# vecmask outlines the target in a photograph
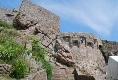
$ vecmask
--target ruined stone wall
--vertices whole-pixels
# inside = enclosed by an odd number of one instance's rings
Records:
[[[99,45],[102,45],[102,43],[100,39],[98,37],[93,35],[94,34],[89,33],[79,32],[69,32],[71,33],[67,32],[66,33],[62,33],[57,37],[65,41],[70,47],[73,46],[78,46],[78,48],[81,43],[82,43],[86,46],[95,47],[93,48],[98,48]]]
[[[42,47],[46,48],[46,49],[50,50],[52,49],[54,45],[52,43],[56,38],[56,37],[60,32],[60,18],[56,15],[46,9],[39,6],[30,2],[27,0],[23,0],[23,1],[20,8],[19,12],[20,12],[17,16],[15,22],[20,25],[20,26],[17,27],[20,27],[21,26],[21,28],[20,32],[24,34],[25,34],[25,36],[29,35],[29,36],[33,34],[35,35],[35,38],[40,40]],[[23,28],[26,27],[26,29]]]
[[[50,80],[76,80],[74,78],[74,74],[73,73],[74,69],[70,67],[71,68],[67,67],[63,67],[55,66],[54,65],[52,75],[52,79]]]
[[[102,43],[100,39],[96,36],[90,33],[76,32],[78,33],[60,33],[59,22],[59,17],[47,10],[26,0],[23,0],[23,2],[20,8],[19,13],[18,12],[14,12],[19,15],[15,16],[13,16],[12,13],[13,13],[11,10],[9,13],[9,10],[5,12],[5,10],[1,10],[0,15],[0,19],[4,19],[9,22],[9,21],[13,21],[13,19],[16,24],[18,24],[17,27],[22,27],[19,30],[23,36],[29,37],[33,34],[35,38],[39,39],[41,43],[41,47],[42,45],[46,50],[48,49],[55,55],[57,56],[53,58],[55,59],[51,59],[54,57],[50,57],[50,54],[46,59],[55,64],[57,60],[62,60],[62,62],[68,63],[73,65],[75,67],[81,72],[82,72],[86,75],[88,75],[88,74],[95,77],[95,76],[102,77],[105,72],[105,65],[103,57],[99,49],[99,45],[102,45]],[[37,76],[33,76],[35,77],[40,76],[39,72],[38,74],[36,73]],[[34,79],[32,80],[38,80],[38,78]],[[5,17],[5,14],[7,14],[7,17]],[[61,64],[64,64],[60,62],[58,62]],[[14,17],[16,17],[15,20],[14,19]],[[31,43],[27,44],[30,45]],[[9,15],[10,17],[10,18],[8,17]],[[25,27],[27,28],[24,28]]]
[[[49,32],[46,32],[50,34],[50,32],[59,33],[60,32],[59,28],[60,24],[60,18],[56,15],[44,8],[32,3],[33,2],[26,1],[28,0],[23,0],[23,1],[20,8],[20,12],[24,14],[24,15],[28,17],[25,19],[32,21],[30,20],[34,20],[38,22],[38,25],[43,26],[44,29],[42,30],[46,31],[46,30]]]
[[[80,72],[84,72],[85,75],[89,75],[88,74],[95,77],[98,76],[103,78],[104,80],[103,73],[104,75],[106,71],[106,67],[103,56],[102,55],[102,54],[99,49],[98,46],[102,44],[101,40],[97,37],[92,34],[88,33],[83,33],[77,32],[79,33],[61,33],[59,37],[58,35],[58,39],[60,39],[63,43],[63,44],[67,46],[65,47],[70,49],[68,49],[69,51],[68,53],[67,50],[65,52],[59,53],[62,54],[62,59],[64,55],[65,56],[64,53],[66,53],[66,55],[70,53],[71,53],[75,61],[75,65]],[[66,60],[67,57],[69,56],[65,57]],[[58,49],[57,52],[58,54]],[[62,51],[64,51],[63,49]]]
[[[13,24],[13,20],[14,20],[18,12],[14,12],[11,10],[6,9],[4,8],[0,8],[0,20],[5,21],[10,24]]]

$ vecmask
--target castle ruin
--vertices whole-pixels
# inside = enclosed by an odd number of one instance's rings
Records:
[[[9,9],[0,8],[0,20],[5,21],[10,24],[13,24],[18,31],[22,33],[21,34],[25,36],[29,36],[34,35],[35,37],[36,38],[41,41],[41,46],[47,50],[51,52],[55,55],[55,58],[53,58],[49,56],[47,59],[61,71],[62,70],[67,68],[71,69],[72,70],[76,69],[78,75],[91,76],[92,76],[97,80],[104,80],[104,76],[106,73],[106,66],[101,52],[99,49],[99,45],[102,45],[102,42],[99,37],[96,36],[90,33],[80,32],[66,32],[64,33],[60,32],[60,20],[59,16],[58,16],[46,9],[33,3],[28,1],[29,0],[23,0],[22,5],[21,3],[20,9],[8,10]],[[58,78],[53,75],[53,76],[52,80],[63,80],[59,78]],[[67,64],[73,66],[72,69],[71,68],[66,66],[66,68],[64,66],[64,64]],[[73,74],[71,70],[70,73],[68,71],[70,70],[66,69],[69,70],[67,71],[69,74]],[[76,80],[73,78],[71,79],[67,79],[70,80]],[[57,76],[60,74],[56,75],[54,71],[53,73]],[[67,74],[65,71],[64,74]],[[63,75],[62,73],[61,77]],[[67,78],[69,76],[68,74]],[[81,79],[82,80],[85,78]],[[55,70],[55,67],[54,68]],[[79,74],[80,73],[82,74]]]

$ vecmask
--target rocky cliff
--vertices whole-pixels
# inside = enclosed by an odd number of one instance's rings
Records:
[[[72,74],[75,68],[77,72],[77,77],[82,75],[87,76],[92,76],[97,80],[104,80],[106,72],[106,66],[103,55],[99,49],[99,45],[102,45],[102,42],[99,37],[96,36],[90,33],[78,32],[71,32],[61,33],[59,29],[60,26],[59,21],[60,20],[59,16],[58,16],[47,10],[26,0],[23,0],[20,9],[16,10],[15,9],[12,11],[1,8],[0,9],[0,20],[5,21],[14,25],[15,28],[24,36],[29,36],[29,37],[33,35],[37,40],[40,40],[41,46],[52,53],[53,53],[53,56],[51,56],[48,52],[47,55],[46,60],[50,61],[51,65],[52,63],[53,68],[58,67],[59,67],[58,69],[59,73],[64,74],[62,73],[67,74],[65,70],[65,69],[67,70],[71,69],[70,73]],[[32,47],[30,41],[26,44],[28,48]],[[17,39],[20,43],[21,41]],[[60,79],[58,80],[63,80],[61,79]],[[107,47],[106,50],[107,52]]]

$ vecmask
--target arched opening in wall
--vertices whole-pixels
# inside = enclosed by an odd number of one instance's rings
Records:
[[[70,36],[64,36],[63,39],[65,42],[70,42]]]
[[[87,37],[81,36],[80,39],[81,43],[83,43],[86,38]]]
[[[87,46],[92,47],[93,49],[94,46],[92,42],[87,42]]]
[[[74,47],[75,46],[80,46],[77,44],[79,44],[78,40],[74,40],[72,42]]]

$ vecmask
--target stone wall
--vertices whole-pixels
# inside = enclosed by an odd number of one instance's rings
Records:
[[[49,11],[44,8],[32,3],[33,2],[26,1],[28,0],[23,0],[23,1],[20,8],[20,12],[24,14],[26,16],[27,16],[26,20],[23,21],[31,20],[29,21],[34,20],[38,22],[38,25],[41,25],[39,26],[45,28],[42,30],[47,31],[48,31],[49,35],[51,30],[52,32],[56,33],[59,33],[60,32],[59,28],[60,24],[60,18],[56,15]]]
[[[50,80],[75,80],[74,77],[73,70],[75,69],[67,67],[62,66],[64,67],[55,66],[54,68],[53,66],[52,79]]]
[[[104,78],[103,74],[105,74],[106,68],[105,70],[106,64],[105,66],[104,60],[102,54],[99,49],[99,45],[102,45],[102,41],[98,38],[100,37],[95,36],[92,34],[91,33],[75,32],[60,33],[60,27],[59,29],[60,23],[59,25],[60,20],[58,16],[57,16],[51,12],[39,6],[32,3],[27,0],[23,0],[23,1],[20,8],[19,13],[3,9],[2,8],[0,14],[0,18],[1,20],[5,20],[9,23],[12,23],[14,20],[14,24],[18,27],[19,32],[21,32],[21,35],[25,37],[31,37],[32,33],[36,39],[40,40],[41,44],[41,46],[47,50],[49,50],[57,57],[53,57],[47,54],[49,56],[45,59],[48,60],[54,64],[57,62],[58,62],[61,64],[63,64],[63,62],[67,64],[70,64],[81,72],[82,72],[86,75],[88,75],[88,74],[95,77],[95,76]],[[30,74],[32,75],[28,77],[32,79],[30,80],[38,80],[42,76],[46,76],[45,71],[44,73],[40,72],[38,72],[34,74]],[[14,16],[13,13],[17,13],[17,16]],[[40,80],[46,80],[45,78],[43,79]],[[72,77],[73,79],[73,75],[71,75]],[[31,43],[27,44],[30,45]],[[55,75],[58,76],[58,75],[59,74]],[[55,78],[55,76],[52,77]],[[58,61],[61,60],[60,62]],[[45,75],[40,75],[43,74]],[[62,73],[61,76],[63,75]],[[10,19],[9,17],[10,15]]]
[[[4,8],[0,8],[0,20],[5,21],[10,24],[13,24],[13,20],[14,20],[18,12],[14,12],[11,10],[6,9]]]
[[[96,36],[90,33],[78,32],[65,32],[67,33],[62,33],[57,37],[65,41],[70,47],[75,46],[80,47],[78,46],[82,44],[81,43],[85,45],[85,47],[88,46],[96,48],[98,48],[99,45],[102,45],[102,43],[100,39]]]
[[[58,36],[58,40],[59,38],[61,42],[59,42],[66,46],[67,47],[63,47],[63,45],[61,49],[63,50],[59,50],[57,49],[60,49],[60,45],[59,48],[54,50],[58,50],[57,51],[56,54],[60,54],[59,56],[62,55],[62,57],[59,57],[61,58],[57,60],[61,60],[64,56],[64,60],[67,61],[66,59],[68,59],[68,54],[71,53],[71,54],[74,59],[75,62],[74,65],[80,72],[84,72],[85,75],[89,75],[88,74],[95,77],[96,76],[102,77],[104,79],[103,73],[105,76],[106,71],[106,67],[103,56],[98,47],[100,45],[102,45],[102,43],[100,39],[96,36],[92,35],[94,34],[87,33],[83,33],[77,32],[79,33],[62,33]],[[67,58],[65,55],[66,52]],[[58,53],[58,51],[60,51],[62,52],[60,52]],[[73,60],[72,58],[70,59]]]
[[[54,51],[52,50],[54,45],[53,46],[53,41],[55,40],[57,36],[60,32],[60,18],[56,15],[46,9],[39,6],[30,2],[27,0],[23,0],[23,1],[20,8],[19,12],[20,12],[16,17],[14,21],[18,28],[22,35],[23,34],[25,36],[31,36],[32,34],[36,36],[34,37],[39,40],[40,40],[41,44],[41,46],[47,49],[47,50]]]

